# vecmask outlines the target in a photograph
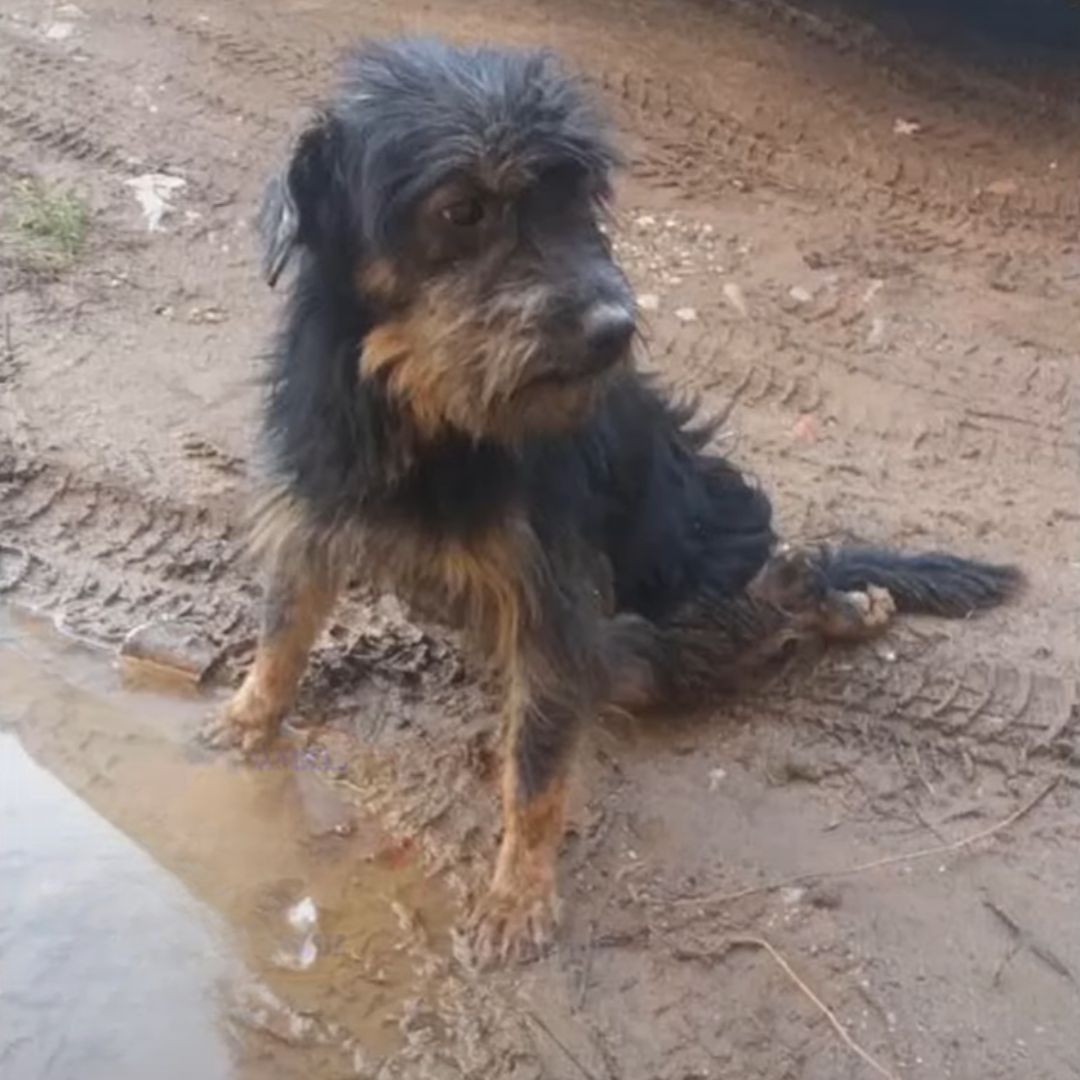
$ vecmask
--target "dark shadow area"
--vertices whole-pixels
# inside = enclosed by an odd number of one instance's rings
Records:
[[[901,38],[903,42],[964,53],[967,58],[1011,61],[1025,67],[1031,63],[1075,64],[1080,55],[1080,3],[1075,0],[795,0],[792,6],[827,17],[833,15],[853,17],[876,28],[887,38]]]

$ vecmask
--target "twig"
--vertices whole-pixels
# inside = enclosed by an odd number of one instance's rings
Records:
[[[876,1072],[887,1080],[898,1080],[897,1076],[877,1060],[854,1039],[834,1013],[793,969],[780,952],[766,939],[754,936],[730,938],[731,945],[755,947],[765,950],[787,976],[825,1018],[846,1046]]]
[[[1000,967],[995,979],[999,979],[1004,966],[1020,948],[1026,948],[1035,956],[1042,961],[1056,973],[1075,984],[1075,978],[1066,964],[1047,947],[1038,942],[1020,923],[989,898],[983,898],[983,905],[1000,920],[1010,933],[1015,946]]]
[[[588,938],[586,943],[585,956],[582,966],[577,1003],[577,1007],[580,1012],[584,1007],[591,977],[592,963],[596,934],[596,920],[590,921]]]
[[[587,1080],[598,1080],[598,1078],[551,1029],[535,1012],[520,1005],[516,1007],[542,1031],[543,1031]]]
[[[730,903],[749,896],[764,894],[818,879],[850,876],[890,866],[954,852],[991,837],[1012,826],[1032,811],[1058,786],[1063,777],[1059,774],[1030,799],[1007,817],[995,824],[955,841],[906,853],[889,856],[834,870],[812,871],[727,893],[716,893],[700,897],[653,901],[659,907],[710,906]]]

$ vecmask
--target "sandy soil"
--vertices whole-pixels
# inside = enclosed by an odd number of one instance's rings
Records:
[[[276,302],[258,277],[249,222],[266,174],[332,74],[334,55],[354,37],[416,31],[557,46],[594,81],[620,126],[631,165],[621,187],[618,248],[649,313],[647,364],[713,409],[730,409],[730,452],[772,489],[785,532],[798,539],[843,535],[1017,559],[1032,585],[1016,605],[966,624],[907,621],[877,647],[839,654],[711,717],[675,720],[661,732],[625,722],[599,726],[586,759],[562,872],[568,915],[559,952],[539,964],[471,983],[447,962],[444,991],[422,1016],[409,1010],[378,1077],[590,1077],[611,1080],[841,1080],[875,1076],[763,948],[739,940],[770,941],[869,1053],[897,1078],[1079,1077],[1080,879],[1077,824],[1080,537],[1075,332],[1080,311],[1080,146],[1075,139],[1076,55],[1064,31],[1037,54],[1008,37],[938,48],[921,45],[898,19],[844,14],[829,5],[673,0],[258,1],[218,3],[81,0],[78,7],[9,0],[0,14],[0,205],[9,235],[25,177],[75,189],[92,209],[86,248],[66,267],[45,271],[12,242],[0,249],[0,592],[53,615],[69,631],[109,644],[147,619],[185,617],[222,656],[220,681],[234,679],[251,648],[253,585],[239,554],[237,521],[246,486],[258,373]],[[392,601],[351,598],[320,648],[296,721],[327,720],[320,737],[349,759],[349,781],[391,832],[420,839],[455,906],[482,883],[494,840],[490,705],[479,674],[441,631],[408,623]],[[730,898],[747,887],[947,844],[1003,820],[1057,778],[1053,792],[1007,831],[962,850]],[[154,172],[182,179],[152,232],[130,181]],[[280,1075],[346,1075],[322,1058],[280,1061]]]

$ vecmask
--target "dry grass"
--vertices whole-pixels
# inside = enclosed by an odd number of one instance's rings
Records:
[[[16,261],[26,269],[59,271],[71,265],[84,250],[90,226],[90,212],[85,200],[75,192],[34,179],[21,179],[12,182],[5,193],[3,231]]]

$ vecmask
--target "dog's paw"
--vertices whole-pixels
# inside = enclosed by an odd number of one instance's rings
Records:
[[[553,946],[558,919],[558,899],[553,886],[544,886],[514,892],[493,888],[478,904],[462,932],[463,957],[470,966],[482,970],[513,962],[524,963],[537,960]]]
[[[885,628],[896,614],[896,604],[890,592],[885,588],[870,585],[865,591],[839,592],[830,594],[824,618],[824,628],[827,636],[836,639],[856,640],[873,636]]]
[[[215,749],[235,749],[244,754],[250,754],[261,750],[272,741],[276,733],[281,715],[281,708],[256,692],[249,684],[245,683],[224,708],[209,719],[200,730],[199,737],[204,744]]]
[[[792,614],[801,614],[817,610],[828,592],[817,553],[806,549],[783,546],[774,553],[759,574],[753,585],[753,590],[758,597]]]

